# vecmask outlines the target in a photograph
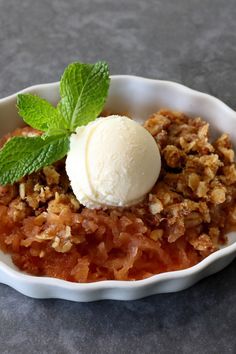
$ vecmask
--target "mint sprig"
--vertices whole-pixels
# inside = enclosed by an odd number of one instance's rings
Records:
[[[71,64],[65,69],[60,82],[60,89],[61,99],[56,107],[52,106],[49,102],[37,96],[29,94],[19,94],[17,98],[17,105],[19,114],[27,124],[34,128],[44,132],[41,136],[33,137],[15,137],[9,140],[0,151],[0,185],[12,184],[26,175],[36,171],[61,159],[66,155],[69,149],[69,137],[76,129],[79,126],[85,125],[91,121],[95,120],[103,108],[107,96],[110,83],[108,65],[104,62],[97,62],[95,65],[76,62]]]

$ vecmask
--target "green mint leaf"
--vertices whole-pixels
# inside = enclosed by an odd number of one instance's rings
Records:
[[[56,129],[65,130],[67,129],[65,120],[58,110],[47,101],[37,96],[29,94],[18,94],[17,99],[17,105],[19,114],[27,124],[36,129],[43,131],[47,131],[50,129]]]
[[[64,135],[62,136],[53,136],[43,139],[40,137],[15,137],[8,141],[0,151],[0,185],[12,184],[17,181],[22,177],[36,171],[61,159],[66,155],[69,149],[69,135]]]
[[[109,78],[109,71],[107,63],[103,62],[98,62],[94,65],[90,64],[84,64],[76,62],[69,65],[65,70],[60,82],[60,88],[61,100],[59,103],[58,108],[60,112],[64,117],[72,133],[78,126],[85,125],[89,122],[97,118],[97,117],[102,110],[108,93],[110,79]]]
[[[85,125],[96,118],[102,110],[107,96],[110,83],[108,65],[104,62],[97,62],[95,65],[76,62],[67,67],[61,79],[60,86],[61,100],[56,108],[42,98],[29,94],[19,94],[17,98],[17,105],[20,115],[27,124],[34,128],[44,132],[43,136],[31,137],[15,137],[8,141],[0,151],[0,185],[12,184],[26,175],[39,170],[43,167],[51,164],[63,158],[67,153],[69,149],[69,135],[74,132],[78,126]]]

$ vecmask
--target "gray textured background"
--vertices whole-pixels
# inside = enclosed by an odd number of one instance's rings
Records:
[[[99,59],[106,59],[110,64],[112,74],[133,74],[176,81],[217,96],[232,107],[236,109],[236,0],[182,0],[178,1],[132,0],[63,0],[0,0],[0,98],[32,84],[57,81],[67,63],[76,60],[93,62]],[[207,354],[236,353],[236,275],[236,261],[223,271],[199,283],[190,289],[180,293],[155,296],[143,300],[131,302],[118,302],[108,301],[86,304],[80,304],[55,300],[34,300],[23,296],[4,285],[0,285],[0,353],[58,353],[176,353]]]

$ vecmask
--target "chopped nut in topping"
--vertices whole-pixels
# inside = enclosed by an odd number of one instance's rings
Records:
[[[60,242],[60,239],[57,235],[54,239],[53,244],[52,242],[52,247],[55,248],[57,248],[59,246]]]
[[[211,239],[209,235],[205,234],[201,234],[200,236],[195,239],[190,240],[190,242],[194,247],[196,249],[200,251],[210,251],[215,250],[215,248]]]
[[[225,190],[222,186],[222,188],[216,187],[211,191],[210,196],[210,200],[215,204],[219,204],[223,203],[226,199],[226,195]]]
[[[49,186],[54,184],[57,185],[59,184],[60,176],[60,175],[56,170],[54,166],[48,166],[43,168],[43,173],[45,174],[47,183]]]
[[[151,196],[151,201],[149,205],[150,212],[154,215],[161,212],[163,210],[163,206],[161,201],[154,196]]]
[[[41,234],[35,236],[35,239],[40,240],[51,240],[55,237],[51,234],[46,233],[48,232],[44,232],[40,233]]]
[[[64,253],[69,252],[72,247],[72,242],[71,244],[70,240],[65,240],[67,241],[62,240],[58,237],[56,236],[53,243],[52,242],[52,246],[55,250],[56,251],[60,253]]]
[[[207,196],[208,188],[207,183],[204,181],[200,181],[196,191],[196,195],[200,198],[206,197]]]
[[[25,183],[20,183],[19,186],[19,194],[21,199],[25,199]]]
[[[188,176],[188,186],[194,191],[196,191],[198,187],[200,182],[200,178],[198,174],[194,173],[190,173]]]
[[[71,235],[71,227],[70,226],[66,226],[65,233],[65,238],[69,238]]]
[[[163,155],[168,166],[172,168],[177,168],[181,167],[183,158],[185,154],[179,149],[176,146],[172,145],[167,145],[163,150]]]

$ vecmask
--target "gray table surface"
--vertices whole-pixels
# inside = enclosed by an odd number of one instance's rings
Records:
[[[217,96],[232,107],[236,109],[236,0],[182,0],[176,1],[146,0],[70,0],[0,0],[0,98],[32,84],[57,81],[67,63],[77,60],[92,62],[102,59],[109,61],[112,74],[132,74],[180,82],[194,88]],[[24,296],[4,285],[0,285],[0,353],[171,353],[236,353],[236,278],[234,261],[229,267],[217,274],[206,279],[189,289],[179,293],[158,295],[138,301],[126,302],[106,301],[84,304],[55,300],[34,300]]]

